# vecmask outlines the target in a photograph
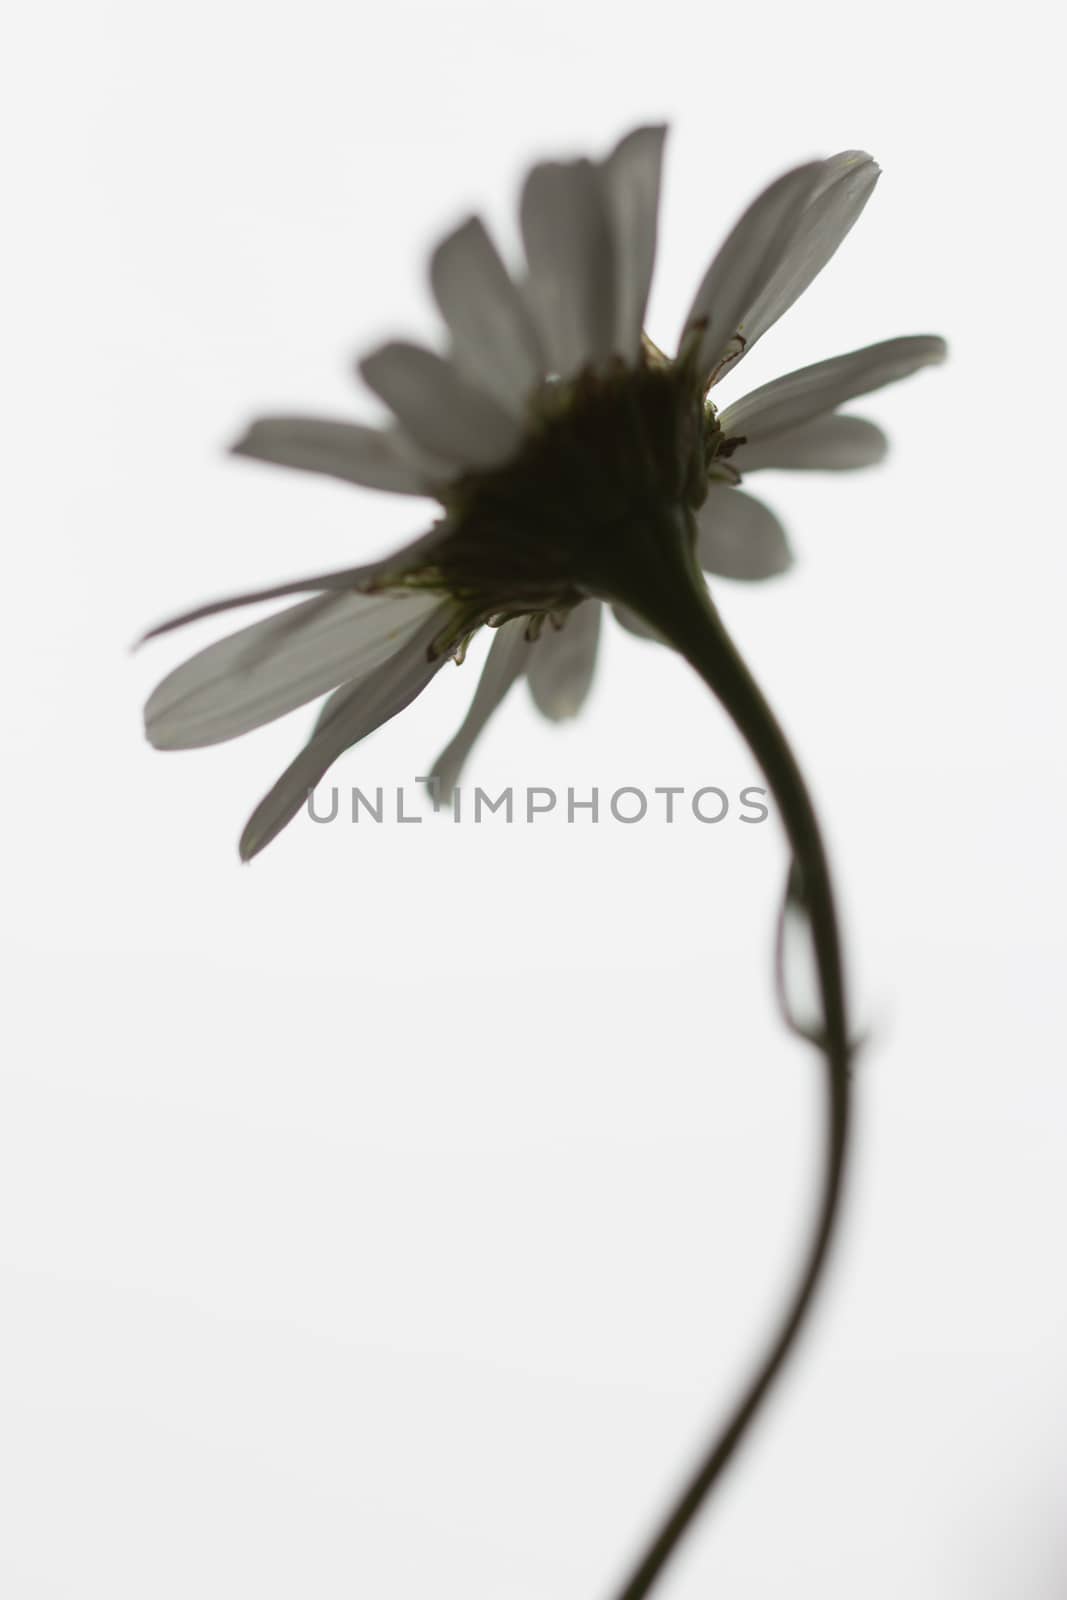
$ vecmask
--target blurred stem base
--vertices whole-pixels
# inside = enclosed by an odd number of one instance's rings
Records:
[[[791,882],[800,890],[814,945],[822,1014],[821,1029],[803,1036],[823,1054],[826,1118],[821,1188],[813,1230],[798,1279],[770,1345],[729,1418],[694,1471],[618,1594],[616,1600],[645,1600],[736,1451],[760,1407],[791,1354],[822,1277],[840,1210],[850,1129],[850,1045],[839,930],[831,877],[817,819],[806,785],[783,731],[723,626],[693,555],[692,530],[676,523],[651,544],[642,538],[612,595],[634,610],[690,663],[725,708],[763,770],[782,817],[792,853]]]

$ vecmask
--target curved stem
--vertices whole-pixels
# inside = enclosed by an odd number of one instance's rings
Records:
[[[800,875],[815,946],[824,1023],[818,1042],[825,1056],[826,1124],[823,1176],[817,1217],[800,1276],[769,1348],[728,1421],[713,1442],[617,1596],[617,1600],[644,1600],[729,1462],[790,1353],[820,1282],[839,1211],[849,1128],[850,1052],[840,942],[830,873],[814,809],[793,753],[767,702],[729,638],[710,599],[702,575],[693,574],[694,582],[667,582],[660,597],[645,583],[637,607],[664,637],[685,656],[726,709],[761,766],[778,805]]]

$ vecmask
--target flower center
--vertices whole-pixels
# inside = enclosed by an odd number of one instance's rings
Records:
[[[705,407],[686,367],[676,365],[628,367],[619,362],[612,370],[544,384],[532,402],[527,434],[518,455],[496,470],[469,474],[451,484],[442,497],[445,514],[431,578],[474,610],[492,614],[561,609],[588,594],[612,594],[619,562],[633,563],[635,549],[705,496],[708,467],[721,439],[714,411]]]

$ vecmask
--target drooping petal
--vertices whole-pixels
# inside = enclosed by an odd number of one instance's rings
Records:
[[[544,716],[554,721],[574,716],[578,713],[589,691],[594,673],[601,618],[602,604],[597,599],[580,602],[569,612],[561,627],[557,629],[548,624],[530,651],[526,671],[533,700]]]
[[[167,619],[146,632],[137,643],[142,644],[153,638],[223,611],[301,593],[316,592],[321,593],[357,589],[367,593],[385,589],[426,563],[432,562],[437,545],[448,535],[444,525],[440,524],[400,550],[374,562],[355,567],[317,574],[211,601]]]
[[[725,435],[744,435],[752,444],[798,426],[823,413],[831,411],[851,399],[908,376],[925,366],[944,361],[948,350],[944,340],[936,336],[909,336],[882,342],[795,371],[762,386],[723,411],[719,420]]]
[[[683,325],[682,340],[695,324],[705,323],[698,355],[699,370],[710,378],[727,354],[745,313],[756,302],[786,257],[801,215],[821,175],[823,162],[812,162],[788,171],[760,194],[741,217],[714,258],[697,291]]]
[[[451,334],[453,362],[464,377],[493,397],[510,415],[522,419],[529,394],[545,375],[545,361],[534,322],[522,293],[511,278],[480,218],[472,217],[440,242],[431,256],[430,276],[433,292]]]
[[[613,349],[632,365],[638,359],[656,252],[661,167],[666,129],[663,125],[637,128],[625,136],[600,166],[614,242],[615,282]]]
[[[512,619],[497,629],[483,668],[468,712],[454,737],[437,758],[429,776],[436,797],[447,803],[450,799],[466,760],[477,738],[516,680],[524,670],[533,647],[526,637],[528,618]]]
[[[758,499],[730,485],[712,483],[703,504],[695,514],[698,532],[696,554],[703,569],[718,576],[747,581],[766,579],[784,572],[792,563],[792,556],[783,528],[774,513]]]
[[[802,876],[795,862],[790,867],[778,919],[775,942],[775,985],[778,1004],[786,1025],[799,1036],[817,1044],[824,1031],[818,966],[810,915],[804,896]]]
[[[882,429],[868,420],[850,414],[828,413],[814,418],[782,433],[741,445],[729,456],[730,464],[743,473],[766,469],[815,470],[851,470],[876,464],[884,458],[888,449],[888,440]]]
[[[736,329],[740,349],[746,352],[795,302],[827,264],[860,215],[880,175],[879,167],[865,151],[844,151],[821,163],[821,172],[798,219],[783,256],[768,281],[744,311]],[[714,382],[734,363],[722,363]]]
[[[439,605],[407,638],[395,654],[372,671],[334,694],[328,715],[321,716],[311,739],[252,813],[239,841],[240,856],[246,862],[262,850],[295,816],[314,787],[339,756],[403,709],[428,685],[448,656],[429,654],[435,637],[447,622],[450,608]]]
[[[364,678],[386,665],[441,605],[439,596],[413,593],[383,594],[327,593],[240,630],[206,647],[166,676],[152,693],[145,707],[145,729],[150,742],[159,749],[197,748],[229,740],[278,718],[344,682]]]
[[[614,245],[606,198],[598,169],[588,159],[567,163],[543,163],[531,169],[524,186],[520,209],[521,228],[529,270],[527,292],[551,371],[566,379],[588,364],[602,362],[612,351],[615,327],[614,290]]]
[[[384,430],[348,422],[320,418],[281,415],[254,420],[244,435],[231,447],[234,454],[345,480],[356,484],[403,494],[427,495],[433,492],[434,475],[419,461],[414,451],[404,452],[395,430]],[[449,475],[445,467],[439,477]]]
[[[522,437],[519,422],[486,393],[466,380],[451,363],[430,350],[406,341],[390,341],[360,361],[362,377],[393,411],[404,430],[422,447],[458,468],[488,468],[500,464],[512,455]]]
[[[635,636],[661,642],[661,635],[648,624],[630,608],[616,602],[611,609],[616,620],[622,627]]]

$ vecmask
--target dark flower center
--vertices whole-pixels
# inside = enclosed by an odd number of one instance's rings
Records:
[[[704,499],[709,465],[723,442],[713,408],[706,408],[688,370],[680,365],[627,367],[620,362],[612,371],[545,383],[533,402],[526,436],[518,455],[497,470],[468,474],[450,485],[443,498],[445,515],[433,553],[434,571],[422,580],[440,585],[475,613],[499,615],[564,609],[590,593],[610,597],[619,590],[619,566],[631,567],[639,547]]]

